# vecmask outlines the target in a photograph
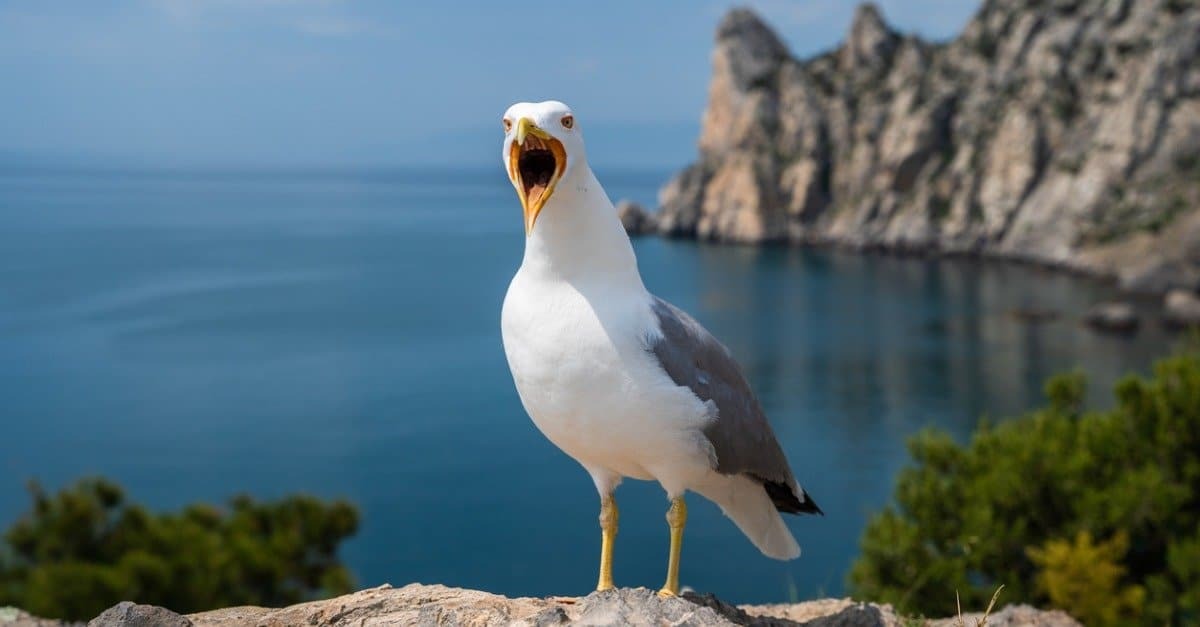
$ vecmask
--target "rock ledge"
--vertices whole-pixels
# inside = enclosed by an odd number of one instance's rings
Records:
[[[435,585],[411,584],[398,589],[385,585],[330,599],[294,605],[286,608],[234,607],[183,616],[159,607],[122,602],[89,622],[88,627],[139,627],[155,625],[214,627],[308,625],[349,626],[452,625],[514,625],[545,626],[571,624],[592,625],[687,625],[700,627],[737,625],[834,627],[896,627],[921,623],[898,616],[891,606],[856,602],[849,599],[828,599],[801,603],[734,607],[711,596],[686,593],[681,598],[660,599],[655,592],[644,588],[620,589],[594,593],[585,597],[511,598],[479,591]],[[987,618],[991,627],[1076,627],[1080,624],[1061,611],[1042,611],[1026,606],[1008,606]],[[36,618],[17,611],[7,618],[0,616],[0,627],[38,627],[63,624]],[[949,627],[957,624],[956,618],[924,621],[930,627]],[[966,615],[965,625],[975,625],[980,615]]]

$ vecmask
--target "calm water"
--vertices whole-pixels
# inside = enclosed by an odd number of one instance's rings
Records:
[[[519,262],[523,238],[517,202],[499,168],[474,172],[126,173],[2,172],[0,181],[0,525],[7,525],[28,506],[22,484],[30,477],[56,487],[83,475],[107,474],[154,507],[173,508],[194,500],[221,500],[241,490],[266,498],[298,491],[350,498],[362,507],[364,526],[343,552],[362,585],[438,582],[517,595],[580,594],[593,587],[598,549],[597,498],[585,471],[543,439],[523,413],[509,377],[499,337],[499,308],[509,279]],[[694,496],[683,557],[683,583],[743,603],[839,594],[867,515],[887,501],[895,471],[906,462],[903,437],[929,424],[965,436],[980,415],[1005,416],[1039,403],[1042,379],[1056,371],[1078,367],[1094,375],[1093,402],[1108,403],[1107,386],[1124,371],[1144,370],[1170,343],[1153,325],[1134,339],[1097,336],[1075,322],[1087,305],[1112,293],[1102,285],[1027,268],[777,249],[759,250],[644,239],[635,244],[648,287],[691,312],[727,343],[748,371],[800,479],[828,515],[789,521],[806,553],[787,564],[763,558],[714,507]],[[657,587],[664,576],[667,539],[664,496],[656,485],[633,481],[618,492],[622,514],[616,557],[617,584]],[[664,174],[598,171],[612,196],[651,201]],[[1062,310],[1058,321],[1029,324],[1009,314],[1019,306]]]

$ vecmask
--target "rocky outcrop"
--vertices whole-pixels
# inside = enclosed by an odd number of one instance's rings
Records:
[[[1200,287],[1200,3],[1177,0],[986,0],[957,40],[936,44],[893,31],[873,5],[861,5],[841,47],[806,61],[793,58],[776,34],[749,9],[732,10],[719,25],[712,59],[713,71],[699,144],[699,158],[661,189],[658,228],[662,234],[724,241],[830,243],[859,247],[991,255],[1046,263],[1118,278],[1125,287],[1150,291]]]
[[[125,602],[113,607],[89,623],[89,627],[139,627],[150,624],[207,627],[318,625],[333,627],[411,625],[516,625],[545,626],[571,624],[596,625],[688,625],[698,627],[738,625],[832,627],[897,627],[914,624],[945,627],[958,624],[956,619],[920,622],[897,616],[890,606],[830,599],[805,603],[734,607],[711,596],[686,593],[681,598],[660,599],[655,592],[644,588],[611,590],[577,598],[509,598],[483,592],[433,585],[412,584],[398,589],[386,585],[335,598],[276,609],[253,607],[236,607],[182,616],[162,608]],[[1079,623],[1060,611],[1041,611],[1025,606],[1009,606],[988,616],[987,624],[996,627],[1078,627]],[[964,615],[967,624],[976,625],[980,615]]]
[[[1090,309],[1085,317],[1085,322],[1094,329],[1105,332],[1122,333],[1131,333],[1137,330],[1140,323],[1137,313],[1131,304],[1122,302],[1105,302],[1095,305]]]
[[[656,217],[649,213],[641,204],[628,200],[620,200],[615,207],[623,227],[629,235],[638,235],[652,233],[657,230]]]
[[[1164,320],[1169,326],[1179,328],[1200,328],[1200,297],[1193,293],[1185,290],[1171,290],[1164,299]]]

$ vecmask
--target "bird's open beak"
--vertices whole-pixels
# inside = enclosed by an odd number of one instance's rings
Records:
[[[517,121],[514,137],[509,149],[509,177],[516,189],[524,211],[525,232],[527,236],[531,233],[541,210],[554,191],[555,187],[566,166],[566,153],[562,143],[537,126],[528,118],[523,117]]]

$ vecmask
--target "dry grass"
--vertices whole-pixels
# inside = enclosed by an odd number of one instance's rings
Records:
[[[962,612],[961,601],[958,593],[956,590],[956,603],[957,613],[955,627],[987,627],[987,621],[998,599],[1001,592],[1004,588],[1004,585],[1000,585],[996,590],[983,613],[982,617],[976,620],[974,625],[968,626]],[[931,621],[923,616],[899,616],[900,624],[904,627],[926,627],[931,624]]]
[[[997,588],[990,601],[981,618],[976,621],[974,627],[986,627],[988,618],[1000,594],[1004,587],[1003,583]],[[956,592],[957,622],[958,627],[967,627],[962,612],[958,593]]]

